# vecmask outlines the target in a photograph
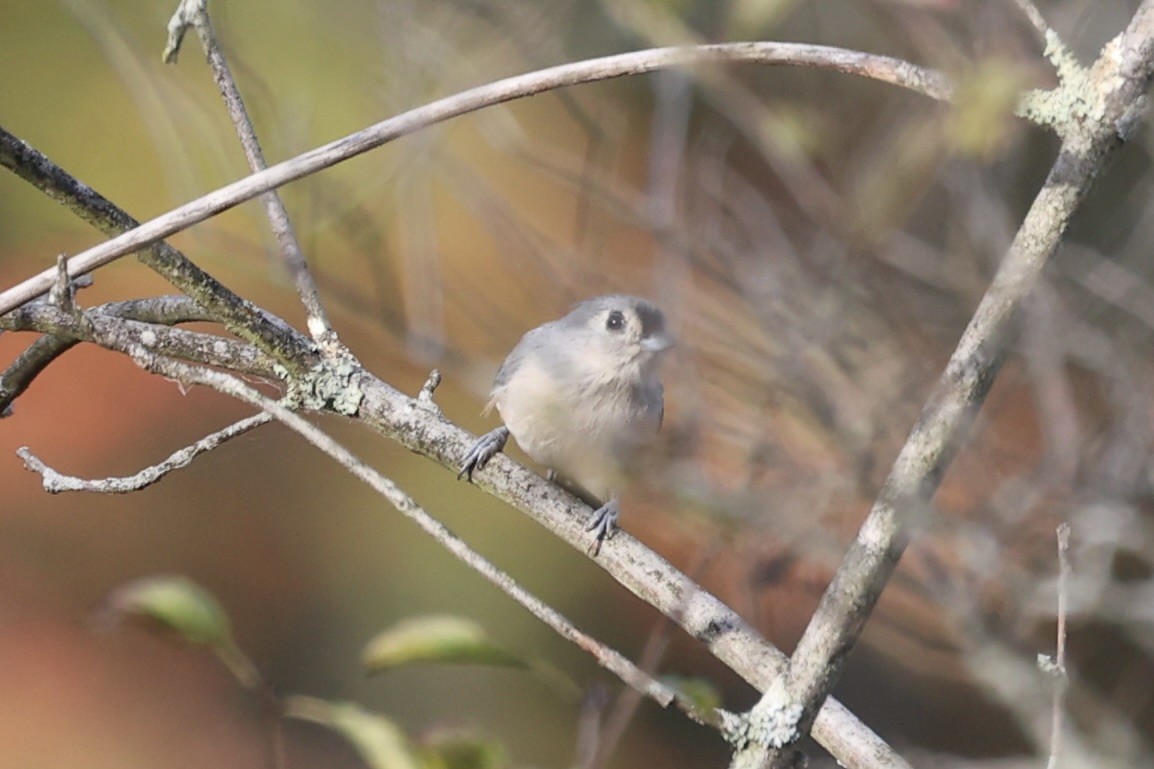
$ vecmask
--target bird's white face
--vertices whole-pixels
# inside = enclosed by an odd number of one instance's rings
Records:
[[[633,369],[638,377],[645,376],[656,364],[661,355],[673,345],[673,340],[666,330],[663,314],[656,307],[646,302],[627,297],[607,297],[586,303],[574,311],[566,320],[582,324],[585,332],[579,337],[585,341],[580,354],[590,370],[602,371],[608,376],[619,376]]]

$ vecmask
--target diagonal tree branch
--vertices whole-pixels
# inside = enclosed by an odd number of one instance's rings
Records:
[[[798,739],[837,679],[852,648],[909,539],[910,524],[925,513],[943,475],[986,396],[1006,354],[1006,340],[1021,303],[1036,284],[1048,260],[1057,249],[1073,215],[1145,106],[1145,93],[1154,74],[1154,0],[1145,0],[1125,32],[1109,45],[1087,76],[1096,88],[1081,97],[1097,101],[1059,130],[1064,137],[1059,155],[928,402],[897,459],[874,506],[823,597],[792,658],[784,686],[771,690],[755,708],[755,717],[793,720],[785,738],[761,759],[744,758],[740,766],[786,766],[791,759],[784,746]],[[753,746],[751,753],[764,752],[764,746]]]
[[[213,319],[222,323],[232,332],[276,357],[289,369],[307,370],[312,353],[308,340],[285,323],[238,296],[202,270],[181,253],[167,244],[153,239],[138,258],[213,314]],[[37,188],[107,235],[114,236],[134,230],[140,223],[99,193],[70,175],[37,150],[0,127],[0,164]],[[2,314],[48,289],[51,279],[43,290],[0,310]],[[80,274],[69,262],[68,274],[74,278]],[[40,275],[56,274],[55,267]]]
[[[325,433],[284,404],[267,397],[228,374],[197,367],[138,348],[129,352],[134,361],[148,371],[192,385],[204,385],[257,407],[298,434],[369,486],[450,552],[559,634],[593,656],[599,664],[627,684],[664,707],[673,704],[697,722],[720,728],[726,715],[723,711],[702,712],[691,700],[667,685],[651,677],[621,654],[584,633],[558,612],[524,589],[509,575],[475,551],[422,508],[393,482],[370,467]],[[410,399],[416,408],[427,412],[435,408],[429,400]]]

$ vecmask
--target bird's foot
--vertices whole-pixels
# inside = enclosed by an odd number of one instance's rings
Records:
[[[593,513],[592,520],[585,530],[594,532],[594,541],[590,548],[590,553],[595,556],[599,554],[602,543],[613,537],[618,528],[617,521],[619,516],[618,501],[614,498],[605,503]]]
[[[458,479],[465,477],[471,482],[473,472],[482,469],[492,457],[503,449],[508,439],[510,433],[507,427],[502,426],[491,431],[482,436],[469,450],[459,466]]]

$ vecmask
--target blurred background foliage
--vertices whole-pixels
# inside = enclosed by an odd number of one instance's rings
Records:
[[[886,53],[947,71],[961,86],[950,108],[875,82],[808,70],[726,67],[625,79],[538,96],[430,129],[281,190],[340,334],[371,371],[411,393],[434,365],[447,375],[437,397],[449,417],[478,432],[493,424],[478,414],[499,360],[523,332],[588,296],[622,289],[658,299],[682,342],[668,369],[666,451],[627,501],[622,525],[707,584],[789,652],[1054,156],[1056,139],[1009,116],[1018,89],[1053,85],[1038,42],[1009,0],[553,0],[214,0],[210,9],[271,163],[468,86],[562,62],[662,44],[751,39],[796,40]],[[214,593],[231,616],[234,639],[279,692],[352,701],[387,714],[416,737],[460,728],[498,737],[511,766],[570,766],[575,761],[579,711],[529,675],[475,667],[404,669],[367,680],[360,650],[379,630],[415,613],[458,614],[480,622],[498,643],[551,661],[584,686],[613,681],[434,545],[382,502],[276,425],[238,439],[138,495],[47,497],[13,453],[24,444],[62,471],[85,476],[127,475],[245,413],[235,402],[146,376],[119,356],[79,346],[40,378],[0,426],[0,758],[4,767],[270,765],[269,715],[213,658],[134,628],[95,627],[91,616],[117,585],[153,573],[184,573]],[[992,642],[1026,663],[1053,648],[1055,522],[1074,523],[1073,708],[1078,723],[1100,735],[1154,731],[1149,603],[1153,534],[1149,512],[1151,415],[1150,134],[1147,122],[1090,198],[1021,324],[1015,352],[937,501],[940,509],[905,559],[837,694],[869,724],[900,747],[973,757],[1020,756],[1032,750],[1012,693],[996,690],[974,652]],[[6,127],[143,221],[244,175],[244,162],[198,49],[190,39],[177,66],[159,64],[171,4],[135,0],[0,0],[0,118]],[[324,424],[461,535],[590,632],[634,658],[661,627],[658,616],[523,517],[378,437],[330,419]],[[171,240],[237,292],[297,323],[303,320],[257,204],[243,205]],[[7,286],[99,240],[87,227],[6,172],[0,175],[0,285]],[[720,766],[726,746],[682,717],[643,705],[612,766]],[[1137,3],[1123,0],[1060,0],[1040,5],[1052,25],[1086,62],[1125,24]],[[748,707],[755,694],[676,632],[658,672],[712,678],[730,709]],[[284,766],[359,766],[356,752],[323,729],[285,723]],[[99,272],[83,303],[167,292],[160,280],[128,259]],[[10,361],[30,337],[3,334],[0,361]]]

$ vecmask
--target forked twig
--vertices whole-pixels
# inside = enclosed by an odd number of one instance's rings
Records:
[[[60,473],[47,465],[26,447],[22,447],[17,450],[27,469],[41,475],[44,490],[52,494],[64,492],[89,492],[119,494],[131,493],[145,488],[157,482],[173,471],[187,466],[198,456],[209,451],[230,440],[270,421],[272,417],[263,412],[242,420],[209,435],[171,455],[161,462],[145,468],[131,476],[100,479],[85,479]]]
[[[138,255],[140,260],[212,314],[212,319],[222,323],[233,333],[256,345],[291,369],[310,367],[308,341],[285,323],[238,296],[194,264],[183,253],[157,239]],[[111,237],[130,231],[139,226],[139,222],[98,192],[69,174],[32,146],[0,127],[0,164],[14,173],[103,233]],[[74,280],[79,275],[71,259],[67,269]],[[5,313],[17,306],[19,302],[0,311]]]

